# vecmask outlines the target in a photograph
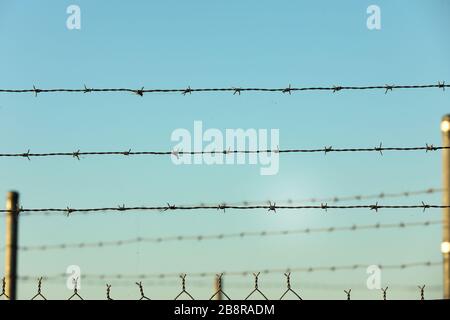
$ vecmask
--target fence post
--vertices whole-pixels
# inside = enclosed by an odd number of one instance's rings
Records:
[[[450,208],[444,208],[443,211],[442,221],[443,227],[443,237],[441,245],[441,251],[443,255],[443,278],[444,299],[450,299]],[[442,149],[443,173],[443,205],[446,206],[450,205],[450,149]],[[443,140],[443,146],[450,146],[450,114],[443,117],[441,123],[442,138]]]
[[[217,292],[216,296],[216,300],[223,300],[222,293],[223,282],[223,278],[221,278],[217,276],[215,279],[214,285],[215,289],[214,292]]]
[[[19,192],[12,191],[7,193],[7,197],[6,210],[9,210],[6,214],[6,231],[5,254],[5,267],[6,289],[6,294],[10,300],[16,300],[17,294],[17,259],[18,237],[19,202]]]

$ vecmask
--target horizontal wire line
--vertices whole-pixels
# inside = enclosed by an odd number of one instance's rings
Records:
[[[138,237],[124,240],[106,241],[91,242],[69,243],[41,245],[25,246],[20,246],[18,250],[27,251],[36,251],[63,250],[73,248],[81,249],[90,248],[95,248],[112,247],[128,245],[136,243],[158,243],[174,241],[196,241],[219,240],[235,238],[254,237],[285,236],[299,234],[324,233],[329,233],[333,232],[346,231],[391,229],[405,229],[403,228],[437,225],[443,223],[439,220],[434,221],[426,220],[428,221],[404,223],[404,222],[385,224],[378,223],[376,224],[356,225],[337,227],[305,228],[301,229],[270,231],[246,231],[235,233],[227,233],[204,235],[183,235],[160,237]],[[3,247],[0,251],[5,251]]]
[[[314,205],[276,205],[275,203],[267,205],[247,205],[235,206],[223,204],[203,206],[178,206],[167,204],[167,206],[142,206],[126,207],[125,205],[114,207],[82,208],[25,208],[21,207],[18,211],[20,213],[42,212],[57,213],[65,213],[68,217],[73,213],[79,212],[83,213],[94,212],[106,212],[110,211],[114,212],[135,211],[157,211],[161,212],[187,210],[185,211],[212,210],[247,210],[266,209],[274,212],[278,209],[294,210],[297,209],[317,209],[326,211],[329,209],[369,209],[376,212],[381,209],[423,209],[424,212],[427,209],[437,209],[450,208],[450,205],[443,205],[427,204],[422,201],[422,204],[412,205],[380,205],[377,203],[373,204],[351,205],[330,205],[326,204]],[[0,213],[9,213],[13,211],[1,208]]]
[[[289,199],[285,200],[278,200],[274,202],[278,203],[285,203],[289,204],[296,203],[304,203],[331,202],[335,203],[343,201],[357,201],[375,199],[397,198],[414,196],[439,193],[446,190],[443,188],[430,188],[426,189],[398,192],[381,192],[376,194],[372,194],[364,195],[362,194],[346,196],[320,197],[316,197],[306,198],[298,200]],[[269,200],[261,201],[251,201],[243,200],[245,201],[233,202],[222,202],[221,205],[231,205],[235,206],[242,205],[257,205],[271,202]],[[40,214],[45,215],[51,214],[50,212],[40,211],[41,212],[21,212],[21,215],[24,216],[30,215],[31,213],[35,216]],[[210,204],[201,203],[191,206],[197,206],[201,207],[206,206],[215,206],[215,204]],[[80,212],[87,214],[90,212]],[[2,212],[0,209],[0,213],[6,213]]]
[[[430,188],[426,189],[398,192],[382,192],[374,194],[363,194],[344,196],[320,197],[314,197],[299,199],[288,199],[274,202],[281,202],[291,204],[295,202],[298,203],[306,203],[329,202],[335,202],[335,203],[343,201],[357,201],[374,199],[397,198],[407,197],[427,194],[431,194],[440,193],[446,190],[443,188]],[[231,204],[236,205],[243,204],[243,205],[267,203],[271,200],[259,201],[249,201],[245,200],[237,202],[229,203],[222,203],[225,204]],[[205,205],[204,203],[199,205]]]
[[[271,153],[323,153],[325,154],[333,152],[376,152],[382,155],[384,151],[433,151],[450,149],[450,146],[437,146],[425,144],[425,146],[407,147],[383,147],[381,145],[376,147],[356,148],[334,148],[331,146],[322,148],[304,149],[275,149],[253,150],[231,150],[209,151],[179,151],[175,150],[171,151],[131,151],[131,148],[127,151],[92,151],[82,152],[79,150],[72,152],[59,152],[37,153],[31,153],[29,149],[26,153],[0,153],[0,157],[21,157],[29,159],[32,157],[73,157],[78,159],[82,156],[97,155],[101,156],[118,155],[128,156],[147,155],[157,156],[170,155],[177,157],[185,155],[216,155],[221,154],[225,155],[234,154],[248,154]]]
[[[444,90],[450,87],[450,85],[445,84],[445,81],[439,82],[433,84],[411,85],[397,85],[393,84],[356,86],[340,86],[342,85],[326,86],[294,87],[290,85],[282,88],[242,87],[203,88],[192,88],[189,86],[186,88],[176,88],[160,89],[156,88],[150,89],[146,89],[142,85],[139,89],[127,88],[98,88],[88,87],[85,85],[81,88],[38,88],[35,86],[29,89],[0,89],[0,93],[32,93],[36,96],[41,93],[90,93],[101,92],[106,93],[111,92],[119,92],[132,93],[141,96],[148,93],[180,93],[185,95],[197,92],[231,92],[235,95],[239,95],[243,92],[277,92],[291,94],[292,92],[307,91],[328,91],[335,92],[349,90],[383,90],[387,93],[396,89],[417,89],[436,88]]]
[[[330,266],[309,267],[279,268],[259,270],[260,274],[270,274],[277,273],[282,274],[286,272],[330,272],[351,270],[366,269],[369,264],[356,264],[352,265]],[[137,274],[133,275],[119,274],[112,274],[108,275],[104,274],[89,274],[81,275],[80,279],[140,279],[151,279],[176,278],[180,277],[180,273],[154,273],[155,274]],[[404,269],[420,267],[432,267],[442,265],[442,261],[424,261],[420,262],[416,262],[400,264],[396,264],[376,265],[382,270],[389,270]],[[210,277],[215,277],[219,274],[223,274],[223,276],[244,276],[253,275],[255,271],[224,271],[222,272],[207,272],[181,273],[191,277],[199,278]],[[50,276],[42,277],[44,280],[51,279],[67,279],[67,273],[63,273]],[[38,276],[25,275],[27,276],[19,276],[18,279],[21,280],[36,279]]]
[[[374,194],[362,194],[343,196],[316,197],[312,197],[300,199],[294,199],[290,198],[282,200],[277,200],[273,202],[280,203],[285,203],[289,204],[298,203],[306,203],[329,202],[333,202],[335,203],[345,201],[357,201],[375,199],[399,198],[406,197],[410,197],[420,195],[440,193],[446,190],[445,188],[427,188],[429,189],[414,190],[410,191],[396,192],[382,192]],[[242,200],[244,201],[228,202],[224,202],[220,204],[227,205],[254,205],[263,204],[271,202],[271,200]],[[215,204],[209,204],[201,203],[197,206],[209,206]]]

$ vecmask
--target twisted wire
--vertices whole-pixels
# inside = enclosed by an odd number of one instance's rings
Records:
[[[24,158],[30,160],[34,157],[71,157],[79,160],[83,156],[108,156],[117,155],[129,157],[132,156],[173,156],[177,158],[184,155],[214,155],[221,154],[225,155],[242,154],[258,154],[263,153],[288,154],[321,153],[325,154],[332,153],[348,153],[375,152],[381,155],[386,151],[404,152],[415,151],[422,151],[429,152],[450,149],[450,146],[436,146],[432,144],[425,144],[424,146],[404,147],[383,147],[381,142],[379,146],[371,147],[363,147],[333,148],[333,146],[326,146],[322,148],[298,149],[269,149],[247,150],[223,150],[201,151],[184,151],[180,150],[162,151],[131,151],[131,149],[124,151],[87,151],[83,152],[79,150],[70,152],[60,152],[32,153],[29,149],[25,152],[19,153],[0,153],[0,157],[17,158]]]
[[[180,235],[160,237],[141,237],[119,240],[108,241],[88,242],[70,243],[50,244],[23,246],[19,246],[18,249],[25,252],[30,251],[40,251],[59,250],[116,247],[130,245],[136,243],[152,243],[157,244],[175,241],[197,241],[220,240],[237,238],[260,237],[285,236],[303,234],[307,235],[314,233],[329,233],[349,231],[374,230],[391,229],[405,229],[415,227],[426,227],[434,225],[439,225],[443,222],[440,220],[425,220],[427,221],[414,222],[382,223],[359,225],[337,226],[283,230],[241,231],[243,232],[229,233],[190,235]],[[4,246],[0,252],[5,250]]]
[[[397,85],[393,84],[353,86],[346,86],[338,85],[328,86],[292,87],[291,84],[285,87],[271,88],[265,87],[226,87],[204,88],[192,88],[189,86],[185,88],[157,88],[147,89],[143,86],[136,89],[132,88],[100,88],[88,87],[85,85],[81,88],[39,88],[34,85],[29,89],[0,89],[0,93],[13,93],[18,94],[29,93],[33,93],[36,97],[40,94],[45,93],[105,93],[131,93],[136,95],[142,97],[146,94],[153,93],[178,93],[185,96],[194,93],[221,92],[229,92],[235,95],[240,95],[245,92],[276,93],[282,93],[291,95],[294,92],[309,91],[324,92],[328,91],[334,93],[341,91],[345,91],[356,90],[360,91],[367,90],[382,90],[386,94],[396,89],[419,89],[436,88],[444,90],[450,86],[444,83],[446,81],[439,81],[434,84],[408,85]]]

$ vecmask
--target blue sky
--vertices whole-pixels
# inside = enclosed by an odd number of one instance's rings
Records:
[[[190,2],[122,1],[0,1],[0,87],[7,88],[101,87],[164,88],[249,86],[262,87],[435,83],[450,79],[450,43],[446,33],[450,26],[450,3],[444,0],[422,1],[201,1]],[[246,93],[236,97],[229,93],[133,95],[129,94],[44,94],[0,95],[0,152],[100,150],[171,150],[170,134],[177,128],[193,129],[194,120],[201,120],[206,128],[280,129],[280,148],[375,146],[382,141],[384,146],[411,146],[440,143],[439,122],[450,106],[449,92],[436,89],[396,90],[385,95],[383,91],[307,92],[284,95],[277,93]],[[261,177],[257,166],[176,166],[166,157],[86,157],[79,161],[70,158],[0,159],[0,195],[12,189],[19,190],[23,207],[79,207],[235,201],[317,197],[423,189],[441,186],[441,153],[338,154],[281,155],[279,175]],[[115,248],[20,253],[20,275],[48,275],[63,273],[68,265],[78,264],[84,273],[123,274],[240,270],[350,264],[393,264],[426,260],[439,261],[440,226],[425,228],[215,241],[133,245]],[[36,244],[123,239],[134,237],[237,232],[247,230],[273,230],[309,227],[439,219],[441,211],[384,211],[374,214],[366,210],[346,212],[282,211],[270,215],[266,211],[218,213],[214,210],[210,212],[103,214],[67,217],[22,217],[20,224],[20,244]],[[378,298],[380,293],[365,289],[366,270],[337,273],[293,274],[293,281],[305,298],[345,298],[342,290],[355,285],[355,298]],[[441,285],[441,267],[382,272],[383,285],[390,285],[392,298],[416,298],[415,284]],[[81,30],[66,29],[66,8],[73,3],[81,7]],[[367,7],[373,3],[381,8],[382,30],[366,29]],[[148,296],[163,298],[176,296],[179,285],[148,286]],[[284,289],[283,274],[261,277],[261,283],[280,283],[280,287],[266,287],[267,296],[278,297]],[[70,295],[63,281],[43,284],[50,299]],[[82,291],[87,298],[103,298],[104,283],[82,284]],[[440,203],[440,194],[418,198],[385,200],[382,203]],[[251,290],[252,278],[236,278],[228,281],[249,284],[248,288],[228,287],[231,297],[244,297]],[[112,291],[117,298],[132,298],[139,294],[133,283]],[[36,283],[20,282],[19,295],[23,299],[34,295]],[[207,286],[192,287],[194,296],[209,297],[213,279],[204,279]],[[439,288],[426,296],[440,297]],[[399,290],[403,285],[411,285],[414,290]],[[337,289],[323,289],[336,284]]]

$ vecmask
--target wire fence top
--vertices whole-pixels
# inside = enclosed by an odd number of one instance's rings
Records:
[[[21,207],[16,210],[5,209],[1,209],[0,213],[29,213],[36,212],[63,213],[69,216],[74,213],[113,212],[142,211],[154,211],[160,213],[175,211],[201,211],[214,210],[224,212],[228,210],[242,211],[243,210],[256,210],[261,209],[266,211],[275,213],[279,210],[293,210],[306,209],[326,211],[334,209],[367,209],[374,212],[377,212],[382,209],[420,209],[424,212],[428,209],[439,209],[450,208],[450,205],[444,205],[428,204],[423,201],[419,204],[382,205],[377,202],[374,204],[348,205],[330,205],[322,203],[319,205],[278,205],[275,203],[270,203],[266,205],[229,205],[222,203],[215,205],[200,205],[196,206],[182,205],[173,205],[169,203],[162,206],[130,206],[120,205],[112,207],[80,208],[74,208],[70,207],[62,208],[25,208]]]
[[[302,282],[299,290],[291,285],[291,273],[287,272],[283,273],[286,279],[284,290],[280,283],[268,282],[264,281],[263,288],[259,285],[259,279],[261,272],[252,273],[254,280],[252,286],[240,282],[236,283],[227,282],[227,289],[230,285],[235,288],[246,288],[253,287],[252,291],[244,297],[237,298],[237,300],[247,300],[252,296],[257,295],[267,300],[271,300],[264,291],[270,288],[281,288],[275,299],[283,300],[290,297],[297,300],[303,300],[299,293],[303,294],[304,289],[315,289],[326,290],[330,292],[333,290],[339,290],[344,292],[347,300],[351,299],[352,288],[359,287],[361,285],[355,285],[350,287],[346,285],[340,285],[306,284]],[[196,300],[189,290],[193,287],[205,286],[205,282],[191,281],[187,284],[187,274],[182,274],[178,276],[181,280],[181,291],[172,299],[177,300],[184,297],[190,300]],[[215,299],[220,300],[232,300],[228,294],[223,290],[222,280],[223,274],[216,274],[216,288],[214,292],[211,296],[196,298],[202,300],[211,300]],[[419,300],[425,300],[425,288],[430,291],[435,291],[440,287],[421,285],[410,286],[402,285],[393,285],[394,290],[409,291],[413,290],[419,293]],[[30,300],[47,300],[47,296],[42,293],[42,284],[44,277],[37,278],[37,292]],[[84,297],[80,294],[78,286],[79,280],[78,277],[74,282],[73,294],[68,297],[67,300],[77,299],[84,300]],[[139,294],[136,300],[152,300],[144,293],[144,284],[140,281],[133,284],[138,286]],[[116,299],[111,295],[113,285],[111,283],[100,283],[106,290],[106,300],[112,300]],[[147,280],[146,285],[159,286],[163,284],[173,286],[179,286],[180,282],[149,283]],[[388,286],[384,288],[379,288],[380,296],[383,300],[387,300],[387,292],[389,288]],[[124,280],[119,284],[115,281],[113,286],[130,286],[133,282]],[[2,294],[0,298],[3,297],[9,301],[8,295]],[[6,283],[3,279],[3,292]],[[35,281],[35,279],[25,279],[28,280]],[[350,288],[343,290],[341,288]],[[52,281],[53,279],[45,279]]]
[[[155,93],[178,93],[184,95],[195,93],[220,92],[229,92],[235,95],[240,95],[245,92],[276,93],[282,93],[290,95],[295,92],[307,91],[326,92],[330,92],[335,93],[340,91],[344,91],[382,90],[385,94],[397,89],[418,89],[437,88],[443,90],[450,87],[445,81],[439,82],[432,84],[408,85],[397,85],[393,84],[373,85],[347,86],[343,85],[321,86],[301,86],[297,87],[290,84],[287,86],[275,88],[263,87],[226,87],[194,88],[188,86],[184,88],[154,88],[146,89],[144,85],[137,88],[127,88],[123,87],[109,88],[99,88],[84,86],[80,88],[39,88],[34,85],[30,88],[26,89],[0,89],[0,93],[17,93],[15,94],[31,93],[37,96],[42,93],[82,93],[86,94],[91,93],[115,93],[113,92],[131,93],[141,97],[146,94]]]
[[[357,148],[358,147],[344,148],[335,148],[332,146],[327,146],[318,148],[302,149],[281,149],[241,150],[231,150],[193,151],[174,150],[166,151],[133,151],[130,149],[123,151],[82,151],[78,150],[69,152],[58,152],[32,153],[29,148],[26,152],[18,153],[0,153],[0,157],[14,157],[25,158],[29,160],[34,157],[71,157],[79,160],[83,156],[110,156],[117,155],[129,157],[130,156],[173,156],[178,158],[184,155],[214,155],[221,154],[225,155],[242,154],[258,154],[263,153],[286,154],[323,153],[321,154],[336,153],[360,153],[375,152],[381,155],[387,151],[403,152],[416,151],[423,151],[427,152],[450,149],[450,146],[437,146],[427,143],[422,146],[404,147],[383,147],[381,142],[378,146]]]

